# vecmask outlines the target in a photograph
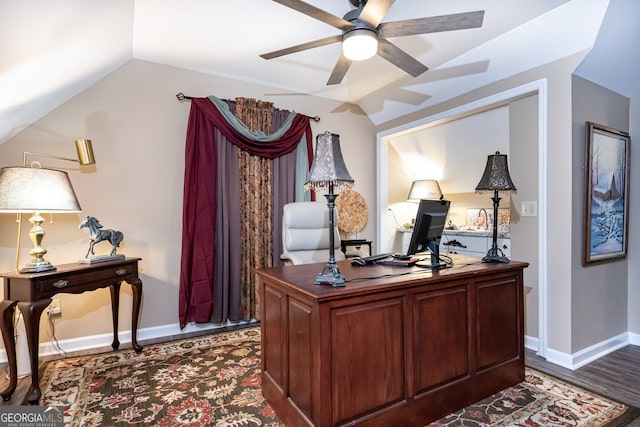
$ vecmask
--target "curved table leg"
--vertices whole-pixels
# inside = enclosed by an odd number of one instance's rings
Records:
[[[0,394],[4,401],[9,401],[15,390],[17,385],[17,367],[16,354],[14,322],[15,304],[16,306],[17,301],[4,300],[0,302],[0,328],[7,356],[9,371],[9,384]]]
[[[117,351],[120,343],[118,337],[118,324],[119,302],[120,286],[122,282],[115,283],[117,284],[109,286],[111,298],[111,302],[113,325],[113,336],[112,348]]]
[[[38,403],[41,393],[39,383],[39,367],[38,363],[39,343],[39,332],[40,318],[43,311],[51,302],[51,298],[47,298],[39,301],[29,302],[18,302],[17,306],[23,316],[30,358],[30,362],[32,383],[28,393],[28,400],[30,404],[34,405]]]
[[[137,339],[137,333],[139,313],[141,303],[142,289],[142,282],[139,278],[131,281],[130,285],[132,289],[133,295],[132,320],[132,325],[131,329],[132,337],[132,346],[134,350],[138,353],[142,353],[142,346],[138,344]]]

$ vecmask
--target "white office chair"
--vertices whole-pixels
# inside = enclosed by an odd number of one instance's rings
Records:
[[[296,202],[283,205],[282,232],[283,253],[280,258],[287,265],[329,262],[329,212],[327,204],[322,202]],[[334,227],[334,256],[336,261],[345,260],[345,256],[341,249],[341,241],[337,227]],[[334,213],[334,224],[337,224],[337,209]]]

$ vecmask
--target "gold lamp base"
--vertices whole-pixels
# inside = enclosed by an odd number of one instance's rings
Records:
[[[57,268],[48,261],[46,259],[41,261],[34,261],[27,263],[24,267],[19,270],[20,273],[37,273],[56,270]]]
[[[29,251],[29,253],[32,257],[31,261],[25,265],[22,269],[19,270],[20,273],[36,273],[56,270],[56,267],[42,257],[47,253],[46,249],[42,248],[41,243],[45,233],[41,225],[45,219],[36,211],[29,220],[33,226],[29,233],[31,239],[34,244],[34,248]]]

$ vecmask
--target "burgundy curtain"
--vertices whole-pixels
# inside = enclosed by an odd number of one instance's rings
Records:
[[[230,123],[209,98],[193,98],[186,137],[184,194],[183,205],[183,232],[179,300],[179,318],[181,329],[189,322],[211,322],[214,306],[214,298],[226,298],[230,292],[241,292],[233,286],[235,272],[239,271],[234,264],[239,260],[233,256],[239,253],[239,234],[235,236],[233,231],[219,226],[230,215],[234,215],[240,203],[218,193],[222,180],[239,180],[232,175],[234,147],[221,147],[228,144],[269,159],[275,159],[294,151],[305,135],[308,153],[312,153],[312,140],[309,117],[297,114],[288,129],[280,139],[268,142],[247,136]],[[229,161],[222,162],[222,167],[227,169],[222,175],[218,167],[221,163],[217,156],[225,156]],[[273,206],[281,210],[282,199]],[[228,259],[220,264],[215,261],[221,257]],[[222,271],[216,271],[216,265],[222,265]],[[224,283],[232,283],[228,289]],[[225,313],[217,313],[223,318]],[[231,307],[232,312],[238,308]]]

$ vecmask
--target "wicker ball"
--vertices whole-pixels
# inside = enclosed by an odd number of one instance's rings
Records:
[[[336,199],[336,205],[338,212],[338,229],[346,233],[357,233],[364,229],[368,221],[368,209],[367,204],[361,194],[356,191],[351,189],[343,190]]]

